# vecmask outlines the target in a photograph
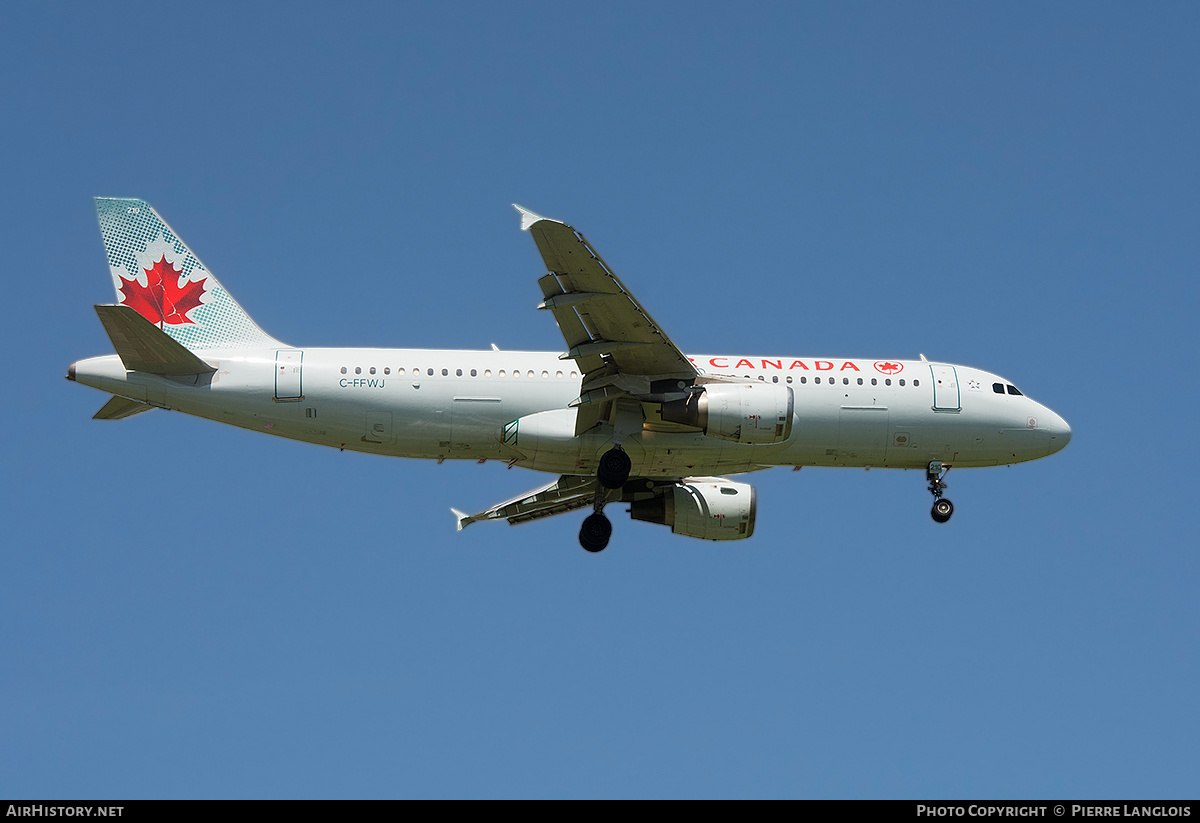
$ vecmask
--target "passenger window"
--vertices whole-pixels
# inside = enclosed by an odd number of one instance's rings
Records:
[[[807,379],[804,375],[800,377],[800,382],[804,385],[807,381]]]
[[[849,379],[848,377],[844,377],[843,380],[843,384],[845,385],[849,385]]]
[[[355,370],[355,374],[361,374],[362,372],[361,367],[356,367]]]
[[[461,369],[456,369],[456,376],[460,377],[464,374],[463,373]]]
[[[428,368],[427,371],[427,376],[433,376],[434,374],[434,369],[432,368]]]
[[[905,387],[905,379],[899,379],[899,386],[903,387],[904,385]]]
[[[542,379],[546,379],[549,378],[549,373],[547,370],[543,370],[541,374]]]
[[[518,370],[513,370],[512,373],[512,377],[515,379],[520,377],[520,371]]]
[[[789,384],[793,383],[793,379],[790,375],[786,378],[786,382]]]
[[[1023,396],[1021,392],[1014,386],[1008,383],[1007,387],[1009,395]]]
[[[818,377],[814,377],[814,382],[815,384],[819,384],[821,383],[821,379],[818,375]]]
[[[570,373],[570,377],[575,380],[578,376],[577,374],[573,369]]]
[[[915,387],[919,387],[919,380],[915,379],[913,381],[913,386]]]
[[[472,377],[476,377],[477,375],[477,370],[475,369],[471,369],[470,372],[470,376]]]
[[[505,378],[506,374],[505,370],[499,370],[498,375],[501,378]]]
[[[891,386],[891,380],[892,379],[889,378],[885,379],[885,386]]]
[[[384,367],[384,374],[389,376],[391,372],[390,367]]]
[[[485,369],[484,374],[485,378],[490,378],[491,376],[491,370],[489,369]]]
[[[448,376],[448,369],[444,368],[441,371],[441,375],[444,376]]]
[[[375,367],[370,367],[369,369],[369,373],[373,375],[377,372]]]
[[[527,372],[527,377],[531,379],[535,377],[535,373],[532,369]]]
[[[406,372],[404,368],[398,368],[397,371],[397,375],[400,376],[404,376]]]
[[[347,367],[343,366],[340,370],[341,374],[346,374],[347,372]]]
[[[560,369],[559,371],[556,371],[556,378],[558,379],[562,379],[563,377],[563,373]]]
[[[779,377],[777,376],[773,376],[772,381],[774,383],[778,383],[779,381]]]
[[[877,384],[877,380],[876,378],[872,378],[871,380],[871,384],[872,386],[876,386]]]
[[[999,383],[993,383],[993,391],[998,394],[1004,394],[1005,392],[1003,384]]]
[[[859,385],[863,385],[864,381],[863,382],[863,378],[859,377],[861,378],[857,378],[857,384]]]

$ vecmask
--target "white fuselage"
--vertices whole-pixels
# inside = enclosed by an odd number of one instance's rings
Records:
[[[594,474],[597,457],[612,445],[612,429],[605,423],[575,438],[575,411],[568,406],[579,395],[580,381],[574,362],[545,352],[378,349],[274,349],[196,351],[218,370],[211,376],[176,378],[126,371],[117,355],[80,361],[72,367],[76,381],[124,397],[279,436],[367,453],[431,459],[502,459],[530,469],[568,474]],[[918,361],[696,356],[690,358],[704,376],[783,383],[794,389],[794,417],[790,436],[779,444],[746,446],[648,419],[642,431],[623,440],[632,462],[632,475],[673,477],[739,473],[777,465],[925,468],[932,460],[962,468],[1014,463],[1046,456],[1066,446],[1071,430],[1055,412],[1012,390],[1005,379],[973,368]],[[504,427],[521,419],[521,434],[505,438]]]

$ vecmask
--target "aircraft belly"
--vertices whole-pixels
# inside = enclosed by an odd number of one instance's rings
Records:
[[[641,462],[634,461],[634,473],[643,476],[689,476],[712,473],[746,471],[751,464],[751,453],[758,453],[755,447],[732,443],[697,433],[678,433],[643,431],[639,435],[629,438],[629,442],[636,442],[641,449]]]
[[[888,440],[888,427],[889,411],[887,406],[877,405],[849,406],[843,405],[840,410],[837,453],[839,461],[847,465],[884,465]]]
[[[836,465],[838,450],[840,419],[839,397],[829,397],[814,387],[803,386],[795,392],[795,415],[792,432],[787,451],[787,462],[796,465],[825,466]]]

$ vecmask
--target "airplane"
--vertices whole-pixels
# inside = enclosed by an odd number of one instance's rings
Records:
[[[452,508],[459,529],[480,521],[506,520],[512,525],[590,507],[578,540],[589,553],[605,549],[613,528],[603,509],[611,502],[628,503],[632,519],[669,526],[675,534],[710,540],[749,539],[756,525],[755,488],[726,478],[776,466],[922,469],[933,499],[932,519],[945,524],[954,508],[944,494],[949,469],[1029,462],[1065,448],[1072,434],[1064,419],[1002,377],[975,368],[928,360],[684,355],[577,230],[515,205],[545,264],[539,309],[551,313],[565,339],[565,352],[304,348],[286,345],[261,329],[150,205],[140,199],[96,198],[97,214],[118,303],[94,307],[117,353],[71,363],[67,378],[112,394],[94,418],[120,420],[158,407],[283,437],[353,451],[412,458],[494,460],[559,476],[548,485],[473,515]]]

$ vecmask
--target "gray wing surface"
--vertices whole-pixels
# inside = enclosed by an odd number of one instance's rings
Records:
[[[549,272],[538,280],[545,300],[538,307],[551,311],[565,339],[567,350],[560,358],[575,360],[583,377],[580,396],[572,405],[589,406],[624,396],[649,395],[661,390],[660,381],[691,383],[697,375],[696,369],[578,231],[566,224],[539,216],[515,205],[522,216],[522,228],[531,232]],[[594,423],[600,410],[581,410],[580,419]]]
[[[470,515],[451,509],[457,518],[459,531],[474,522],[504,519],[513,525],[554,515],[593,505],[599,485],[595,477],[564,475],[551,484],[495,506],[483,512]],[[620,497],[620,491],[603,489],[607,496]]]
[[[611,417],[614,424],[641,429],[641,403],[687,396],[683,390],[697,378],[698,372],[578,231],[559,221],[549,220],[515,205],[522,218],[522,229],[531,232],[549,272],[538,280],[545,300],[537,307],[552,312],[568,347],[559,359],[574,360],[582,376],[580,395],[569,405],[577,407],[576,435]],[[594,476],[564,475],[551,484],[470,516],[453,508],[459,530],[478,521],[503,520],[516,524],[592,506],[600,493],[608,503],[621,498],[622,491],[603,488]],[[671,480],[661,478],[646,485],[651,495],[654,486]]]

